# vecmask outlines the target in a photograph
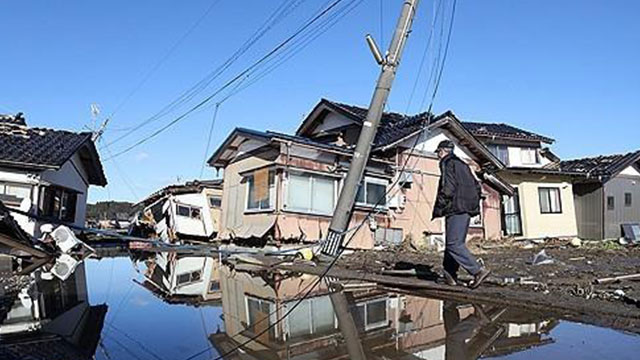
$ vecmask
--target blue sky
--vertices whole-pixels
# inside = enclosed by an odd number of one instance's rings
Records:
[[[226,59],[266,18],[282,1],[269,1],[195,0],[178,2],[165,0],[59,1],[2,1],[3,29],[0,33],[0,112],[25,112],[29,125],[78,130],[91,123],[90,103],[100,104],[101,120],[116,110],[100,147],[103,158],[109,157],[104,144],[113,141],[127,128],[148,118]],[[523,0],[481,1],[459,0],[448,59],[434,108],[437,113],[449,109],[465,120],[505,122],[556,138],[555,152],[564,158],[629,151],[640,148],[637,124],[640,119],[640,1],[533,1]],[[210,153],[235,126],[290,132],[321,97],[362,105],[368,104],[379,71],[363,41],[365,33],[372,33],[379,42],[389,40],[402,0],[383,0],[381,21],[380,0],[364,0],[359,7],[278,69],[220,105]],[[126,155],[105,163],[109,185],[107,189],[92,188],[89,200],[136,200],[165,185],[199,177],[213,108],[207,107]],[[390,110],[405,112],[428,36],[435,3],[423,0],[389,101]],[[195,100],[202,99],[283,40],[326,1],[306,0],[262,39]],[[180,115],[180,110],[112,145],[108,149],[115,153]],[[203,18],[130,99],[120,105],[155,66],[199,19]],[[423,69],[415,97],[421,99],[430,67]],[[408,109],[412,112],[421,111],[419,99]],[[205,169],[205,177],[215,177],[213,169]],[[208,15],[202,14],[216,1]]]

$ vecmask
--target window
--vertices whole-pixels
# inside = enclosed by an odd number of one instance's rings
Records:
[[[201,217],[201,209],[198,207],[181,204],[177,204],[176,207],[176,214],[179,216],[186,217],[194,219],[200,219]]]
[[[26,185],[14,184],[4,183],[0,183],[0,194],[2,194],[10,196],[15,197],[18,202],[20,202],[24,199],[29,199],[31,196],[31,186]]]
[[[260,181],[256,182],[256,178],[260,180],[260,169],[252,175],[247,176],[248,195],[247,198],[247,210],[269,210],[273,208],[273,200],[275,197],[275,171],[268,171],[268,185],[260,185]],[[261,186],[267,188],[260,188]]]
[[[201,270],[195,270],[197,271],[189,272],[177,275],[177,286],[179,286],[199,281],[201,278]]]
[[[615,210],[615,197],[613,196],[608,196],[607,199],[607,210],[611,211]]]
[[[288,192],[286,205],[288,210],[330,215],[333,211],[335,204],[335,192],[337,180],[331,178],[318,175],[302,174],[289,174],[287,189]]]
[[[190,215],[190,210],[188,206],[178,205],[177,204],[177,209],[176,211],[177,215],[187,217],[191,216]]]
[[[508,166],[509,164],[509,160],[508,147],[504,145],[500,145],[493,144],[489,145],[488,146],[489,151],[495,155],[503,164]]]
[[[540,160],[538,152],[536,148],[521,148],[521,160],[522,164],[526,165],[530,165],[539,164]]]
[[[516,188],[513,196],[503,196],[502,209],[504,219],[503,224],[503,230],[507,236],[519,236],[523,234],[522,229],[520,210],[520,205],[518,189]]]
[[[625,207],[632,207],[632,193],[625,193]]]
[[[214,280],[210,282],[208,291],[209,293],[213,293],[220,290],[220,282]]]
[[[360,183],[356,197],[356,203],[360,205],[376,206],[376,205],[385,207],[387,204],[386,193],[386,189],[388,184],[387,180],[368,177],[365,177],[364,182],[363,180],[364,186]]]
[[[217,196],[210,196],[208,197],[209,205],[212,208],[220,208],[221,206],[221,201],[222,201],[221,197]]]
[[[247,329],[254,334],[258,334],[268,329],[269,329],[268,334],[261,335],[258,340],[271,340],[275,339],[275,326],[272,326],[276,320],[275,307],[274,302],[247,296],[246,295],[247,323]]]
[[[539,188],[539,195],[540,209],[542,214],[553,214],[562,213],[560,190],[559,188]]]
[[[357,317],[355,320],[357,325],[365,330],[370,330],[382,327],[388,325],[387,299],[383,298],[370,301],[357,305],[356,309]]]
[[[43,187],[41,191],[40,210],[41,215],[58,219],[63,221],[74,222],[75,218],[77,198],[77,193],[74,191],[57,187],[49,186],[51,187]]]
[[[332,333],[337,329],[336,325],[333,306],[329,296],[322,296],[303,300],[292,310],[291,309],[297,302],[287,302],[285,305],[285,312],[291,311],[287,318],[288,340],[297,339],[310,335],[320,335]]]

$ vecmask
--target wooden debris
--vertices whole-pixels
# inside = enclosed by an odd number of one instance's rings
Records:
[[[636,273],[638,274],[632,274],[613,277],[603,278],[597,279],[596,278],[595,283],[600,284],[609,283],[624,280],[640,279],[640,273]]]

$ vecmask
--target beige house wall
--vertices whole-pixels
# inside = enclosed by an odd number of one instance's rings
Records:
[[[574,237],[578,234],[573,192],[573,188],[569,178],[552,175],[527,175],[503,174],[503,177],[513,186],[518,188],[520,198],[521,216],[523,233],[522,238],[531,239],[537,239],[549,237],[556,237],[565,238]],[[558,214],[542,214],[540,207],[539,194],[538,190],[545,187],[560,188],[561,198],[562,213]]]

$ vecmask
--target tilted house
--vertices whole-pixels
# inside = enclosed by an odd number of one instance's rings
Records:
[[[489,149],[506,167],[498,173],[515,189],[514,196],[504,196],[502,205],[503,219],[503,231],[506,236],[527,239],[541,239],[550,237],[571,238],[578,235],[573,196],[573,182],[577,174],[564,171],[559,171],[555,165],[559,160],[548,147],[555,142],[551,138],[505,124],[465,122],[462,124],[477,138],[486,145]]]
[[[190,239],[208,240],[217,237],[219,231],[222,196],[222,181],[217,179],[186,182],[185,184],[176,184],[167,186],[153,193],[136,205],[142,207],[141,211],[133,226],[135,235],[144,235],[142,228],[148,226],[153,227],[153,232],[166,242],[173,242]]]
[[[354,146],[366,114],[366,109],[324,100],[319,102],[294,135],[243,129],[234,130],[208,161],[211,166],[224,169],[224,180],[221,228],[221,238],[261,238],[270,237],[277,240],[317,240],[325,236],[353,151]],[[492,173],[504,167],[496,157],[463,127],[452,112],[432,117],[422,114],[411,116],[385,112],[356,202],[356,208],[350,226],[349,246],[369,248],[376,244],[399,243],[408,238],[414,242],[439,241],[444,233],[443,221],[430,219],[440,175],[435,148],[440,141],[450,138],[456,145],[455,153],[485,174],[483,209],[481,216],[474,219],[470,236],[497,238],[501,237],[500,204],[502,194],[511,194],[511,187]],[[368,216],[376,204],[380,205],[368,221]]]
[[[630,153],[564,161],[559,162],[555,167],[560,171],[579,175],[574,186],[578,231],[580,238],[597,240],[608,239],[619,239],[622,235],[622,224],[636,224],[634,229],[640,237],[640,230],[637,226],[640,222],[640,151]]]
[[[98,153],[92,139],[92,134],[87,132],[77,133],[68,131],[28,127],[22,114],[14,115],[0,115],[0,200],[9,207],[33,214],[45,219],[38,221],[23,215],[13,214],[20,226],[31,235],[39,236],[40,225],[52,219],[83,226],[85,221],[87,194],[90,185],[106,186],[107,182]]]

